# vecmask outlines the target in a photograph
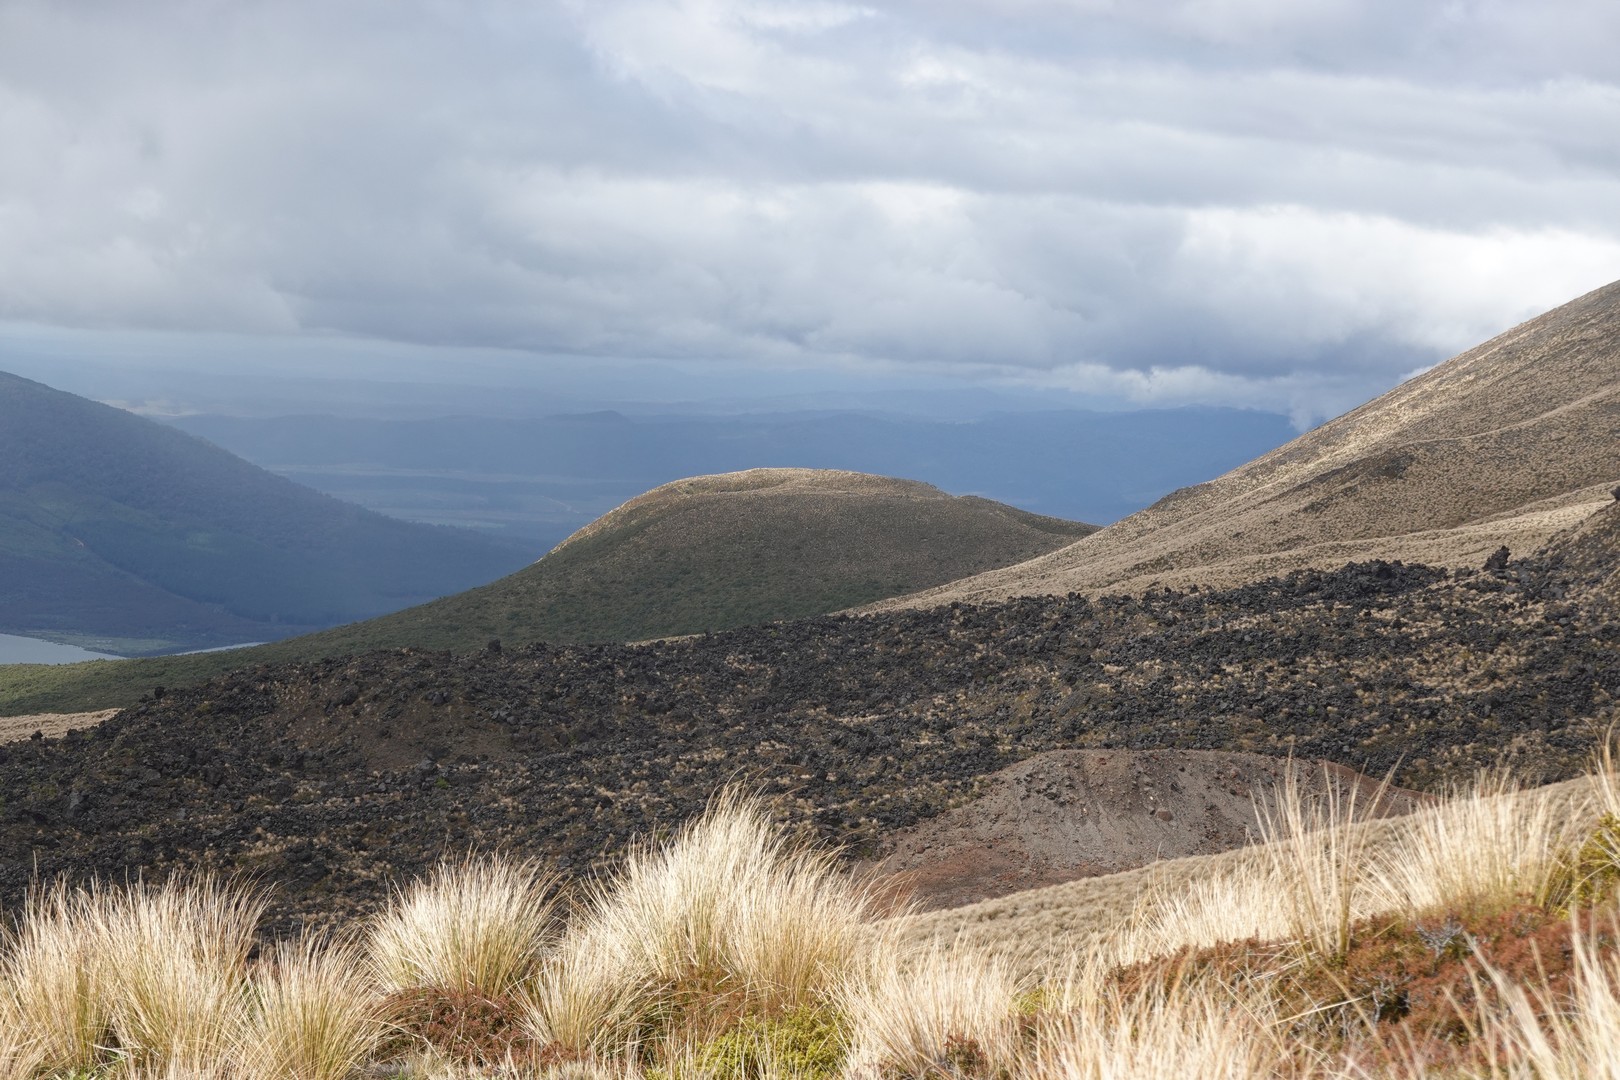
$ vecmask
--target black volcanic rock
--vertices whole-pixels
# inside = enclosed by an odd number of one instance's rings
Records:
[[[631,838],[667,830],[728,782],[758,791],[792,828],[866,853],[880,849],[888,832],[933,814],[970,791],[974,779],[1041,750],[1082,747],[1235,749],[1325,758],[1411,786],[1433,787],[1500,760],[1551,779],[1577,772],[1612,718],[1620,687],[1620,628],[1549,560],[1523,560],[1494,571],[1455,572],[1383,562],[1304,572],[1227,591],[1157,592],[1142,596],[1026,598],[995,605],[806,620],[639,646],[509,646],[462,655],[403,650],[238,671],[200,687],[155,695],[93,730],[0,748],[0,903],[15,904],[34,875],[117,878],[205,867],[252,874],[276,885],[279,926],[371,908],[394,880],[445,854],[502,848],[542,856],[583,875],[608,867]]]

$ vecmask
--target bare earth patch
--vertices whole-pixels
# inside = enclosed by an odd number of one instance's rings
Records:
[[[1262,848],[1251,845],[1210,854],[1169,859],[1122,872],[1029,889],[958,907],[923,911],[902,919],[902,937],[910,943],[949,942],[994,956],[1026,975],[1049,970],[1054,957],[1091,946],[1132,924],[1145,897],[1188,891],[1200,882],[1244,873],[1265,856]],[[1583,827],[1597,823],[1591,800],[1592,780],[1580,778],[1529,791],[1519,798],[1545,794]],[[1375,850],[1397,843],[1408,819],[1395,816],[1364,820],[1351,828],[1370,832],[1369,847]]]
[[[909,895],[922,911],[948,908],[1079,879],[1119,873],[1161,860],[1212,854],[1253,843],[1260,835],[1257,806],[1270,808],[1288,768],[1295,768],[1303,792],[1319,797],[1331,783],[1346,805],[1354,798],[1360,817],[1407,813],[1432,801],[1431,797],[1393,787],[1374,805],[1378,782],[1339,766],[1289,761],[1266,755],[1199,750],[1060,750],[1038,754],[981,780],[974,800],[895,835],[891,853],[871,870],[875,877]]]
[[[0,717],[0,744],[30,739],[37,731],[47,738],[59,737],[68,731],[94,726],[116,714],[120,710],[108,709],[99,711],[70,713],[48,713],[11,717]]]

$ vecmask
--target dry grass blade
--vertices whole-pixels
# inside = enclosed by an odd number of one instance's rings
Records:
[[[63,1072],[91,1069],[101,1057],[110,1022],[110,997],[99,937],[105,920],[105,897],[98,891],[73,890],[60,885],[32,891],[17,929],[6,937],[4,959],[0,966],[0,986],[6,987],[4,1010],[6,1054],[15,1062],[35,1058],[35,1065]],[[25,1071],[14,1065],[10,1075],[26,1075]]]
[[[158,887],[136,886],[121,894],[107,894],[104,923],[97,937],[111,998],[112,1029],[118,1042],[133,1063],[144,1068],[209,1069],[225,1059],[242,1018],[247,959],[264,905],[264,897],[255,891],[205,878],[190,883],[172,882]]]
[[[373,922],[367,945],[378,983],[388,990],[427,987],[498,998],[511,994],[537,973],[551,927],[554,879],[533,863],[488,857],[441,864],[424,880],[418,881],[394,897],[392,904]]]
[[[843,988],[839,1007],[852,1023],[849,1065],[854,1072],[920,1077],[964,1072],[989,1074],[1015,1060],[1013,1025],[1019,984],[1001,963],[977,953],[933,947],[913,956],[888,956],[877,970]]]
[[[366,1061],[381,1037],[372,987],[362,975],[357,950],[344,946],[324,946],[311,938],[295,944],[281,943],[255,974],[251,991],[252,1005],[236,1055],[244,1075],[265,1080],[343,1080]]]

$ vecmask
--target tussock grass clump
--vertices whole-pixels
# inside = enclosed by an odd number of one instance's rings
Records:
[[[1363,877],[1369,854],[1368,830],[1354,828],[1359,791],[1354,786],[1346,796],[1330,775],[1325,776],[1325,797],[1314,800],[1307,798],[1300,786],[1297,769],[1290,766],[1276,794],[1275,810],[1260,804],[1259,821],[1273,889],[1286,917],[1288,936],[1327,957],[1343,957],[1350,947],[1350,928],[1365,905],[1361,896],[1368,886]],[[1371,799],[1374,805],[1381,801],[1386,787],[1381,786]]]
[[[1014,1019],[1019,1011],[1019,984],[1004,964],[973,952],[942,947],[913,955],[889,954],[878,968],[843,986],[842,1009],[851,1019],[850,1067],[857,1072],[923,1077],[961,1072],[993,1075],[994,1068],[1007,1066],[1014,1060]]]
[[[1568,884],[1567,868],[1571,854],[1584,841],[1585,815],[1574,815],[1545,791],[1521,791],[1508,774],[1482,775],[1471,789],[1455,793],[1439,805],[1406,817],[1393,844],[1381,853],[1373,872],[1374,910],[1397,911],[1412,915],[1464,904],[1500,908],[1527,901],[1538,904],[1561,903]]]
[[[138,885],[119,892],[104,891],[95,905],[101,924],[92,931],[110,1001],[111,1029],[121,1053],[137,1066],[201,1069],[225,1057],[242,1022],[248,958],[265,904],[263,893],[206,876],[191,882],[172,882],[159,886]]]
[[[644,845],[631,851],[617,879],[591,890],[532,997],[531,1027],[540,1038],[579,1049],[600,1048],[615,1041],[673,1035],[702,1042],[740,1016],[815,1005],[856,965],[866,942],[873,898],[836,869],[831,854],[792,845],[773,828],[756,802],[727,791],[663,846]]]
[[[386,991],[426,987],[499,999],[512,993],[538,972],[550,932],[554,879],[535,864],[494,857],[441,863],[425,878],[396,894],[388,908],[373,922],[368,938],[368,950],[377,980]]]
[[[66,1072],[94,1067],[110,1034],[111,998],[100,935],[105,922],[105,897],[99,892],[75,891],[59,885],[35,889],[25,904],[19,926],[4,938],[4,960],[0,964],[0,1063],[10,1066],[4,1075],[26,1076],[32,1068]]]
[[[634,1026],[643,1012],[656,1000],[655,987],[636,975],[632,955],[610,926],[581,924],[576,925],[547,960],[538,979],[528,991],[524,1023],[529,1034],[542,1043],[555,1044],[579,1053],[607,1052],[634,1038]]]
[[[1248,938],[1287,939],[1323,957],[1342,957],[1350,947],[1350,933],[1355,921],[1376,908],[1368,874],[1377,857],[1370,830],[1357,822],[1359,795],[1353,787],[1347,795],[1328,776],[1324,796],[1312,799],[1301,786],[1297,769],[1290,767],[1270,803],[1256,803],[1262,840],[1253,857],[1223,871],[1189,881],[1163,882],[1136,907],[1132,934],[1117,936],[1111,944],[1115,962],[1124,965],[1190,948],[1203,948]],[[1381,786],[1369,802],[1376,807],[1386,790]]]
[[[1133,932],[1127,930],[1094,944],[1095,951],[1106,952],[1111,963],[1121,966],[1169,954],[1188,947],[1205,948],[1225,942],[1253,938],[1269,940],[1281,939],[1288,933],[1290,910],[1288,903],[1279,902],[1279,883],[1273,876],[1247,865],[1176,885],[1161,884],[1143,897],[1132,917]]]
[[[296,943],[280,943],[254,974],[248,1016],[234,1055],[244,1074],[266,1080],[343,1080],[369,1059],[381,1036],[375,988],[364,976],[359,953],[352,945],[328,945],[310,937]]]

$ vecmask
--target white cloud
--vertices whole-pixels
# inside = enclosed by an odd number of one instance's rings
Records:
[[[1212,209],[1189,214],[1175,269],[1185,288],[1253,323],[1259,332],[1301,351],[1372,335],[1435,351],[1452,351],[1565,301],[1608,279],[1620,265],[1620,240],[1559,229],[1524,230],[1496,227],[1475,234],[1426,228],[1384,217],[1279,206],[1248,210]]]
[[[0,318],[63,326],[332,335],[522,349],[537,364],[553,353],[827,367],[904,366],[1087,387],[1138,401],[1223,400],[1319,414],[1377,391],[1407,372],[1620,274],[1620,86],[1609,52],[1620,18],[1605,2],[1470,2],[1222,0],[891,0],[866,4],[772,0],[357,1],[339,5],[241,5],[162,0],[140,5],[69,5],[13,0],[0,13]]]

